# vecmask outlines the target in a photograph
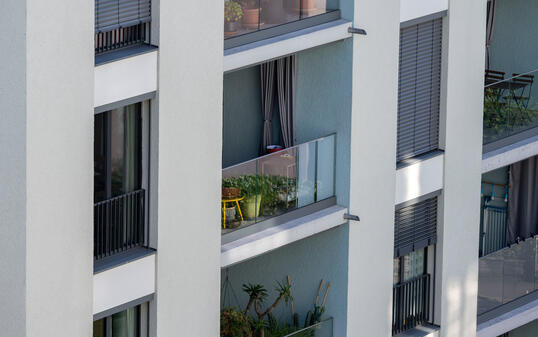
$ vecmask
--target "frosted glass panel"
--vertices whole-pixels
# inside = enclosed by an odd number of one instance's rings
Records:
[[[297,172],[298,176],[297,186],[298,190],[297,197],[298,195],[298,207],[302,207],[315,202],[315,180],[316,150],[316,146],[315,142],[300,145],[298,148]]]
[[[334,195],[334,185],[335,163],[335,136],[333,135],[318,141],[317,174],[317,201],[325,199]]]

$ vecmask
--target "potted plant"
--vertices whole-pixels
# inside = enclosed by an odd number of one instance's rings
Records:
[[[239,21],[243,16],[243,11],[241,5],[234,1],[225,1],[224,20],[224,30],[227,35],[232,35],[236,33],[238,29]]]
[[[243,284],[243,291],[249,296],[249,300],[243,314],[248,314],[253,307],[257,319],[255,329],[259,333],[259,337],[265,337],[265,329],[266,325],[264,321],[266,317],[270,317],[272,312],[283,299],[287,305],[290,300],[292,300],[291,285],[285,285],[279,282],[278,281],[275,289],[278,293],[278,295],[274,302],[264,310],[261,309],[261,305],[268,295],[267,290],[262,285],[256,284],[257,285],[249,284]]]
[[[259,187],[258,177],[254,175],[243,175],[238,177],[233,178],[229,178],[223,179],[223,186],[228,187],[235,187],[240,189],[241,195],[244,199],[239,203],[241,203],[241,207],[244,217],[251,219],[258,217],[261,203],[262,195],[262,190],[260,185]]]
[[[241,311],[230,308],[225,308],[221,310],[220,317],[220,337],[252,337],[253,335],[252,327],[253,325],[252,319],[247,315]]]
[[[233,180],[229,179],[223,179],[222,182],[222,198],[225,199],[231,199],[238,198],[241,194],[241,189],[235,184],[234,184]]]
[[[260,0],[242,0],[243,10],[243,26],[250,29],[256,29],[263,24],[259,21],[261,11],[260,4]]]

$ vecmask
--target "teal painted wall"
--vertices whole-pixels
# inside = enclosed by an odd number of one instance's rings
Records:
[[[242,70],[226,74],[225,73],[223,87],[223,151],[222,156],[223,164],[223,168],[257,157],[259,153],[261,141],[261,132],[263,125],[263,119],[261,113],[260,75],[258,67],[253,67]]]
[[[349,197],[350,131],[351,119],[351,90],[352,80],[351,75],[352,71],[351,66],[351,39],[316,48],[298,54],[297,75],[296,129],[297,143],[301,143],[333,133],[337,133],[336,192],[339,204],[347,206]]]
[[[223,155],[222,153],[223,168],[233,165],[258,157],[260,150],[263,127],[263,121],[261,109],[260,66],[256,66],[229,73],[224,75],[223,92]],[[275,99],[273,113],[273,144],[280,144],[280,134],[281,132],[277,104]]]

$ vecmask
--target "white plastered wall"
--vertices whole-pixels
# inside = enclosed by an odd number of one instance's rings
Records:
[[[93,21],[94,4],[92,0],[8,0],[3,2],[0,22],[2,49],[0,53],[0,100],[4,106],[0,114],[2,121],[0,128],[0,182],[0,252],[2,256],[0,283],[3,290],[0,294],[0,335],[23,337],[90,337],[92,333],[93,213],[93,72],[94,68],[93,47]]]
[[[367,36],[353,35],[353,91],[351,137],[350,213],[360,215],[361,221],[349,224],[348,297],[347,337],[391,337],[392,284],[394,232],[394,211],[396,151],[396,135],[398,83],[399,25],[400,5],[399,1],[356,0],[354,6],[354,21],[367,31]]]
[[[482,132],[483,82],[485,22],[485,1],[450,0],[444,38],[448,39],[444,62],[444,80],[442,95],[445,95],[441,107],[443,111],[445,130],[444,188],[440,210],[440,223],[438,242],[437,271],[436,321],[441,325],[440,336],[445,337],[472,337],[476,335],[476,320],[479,226]]]
[[[220,270],[220,200],[221,190],[223,53],[223,16],[224,6],[222,1],[192,1],[160,0],[160,11],[158,105],[159,110],[158,183],[158,237],[156,297],[156,335],[160,337],[176,336],[181,333],[193,336],[219,336]]]

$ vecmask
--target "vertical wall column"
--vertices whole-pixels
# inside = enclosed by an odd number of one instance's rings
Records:
[[[2,48],[0,55],[0,121],[0,231],[0,289],[0,331],[2,336],[69,337],[73,336],[88,337],[92,335],[93,214],[93,21],[94,0],[7,0],[2,2],[3,9],[0,15],[0,41]]]
[[[477,297],[480,191],[482,144],[483,87],[485,23],[485,1],[450,0],[446,29],[448,44],[443,66],[445,81],[442,92],[443,99],[441,107],[444,115],[444,146],[445,150],[444,173],[445,181],[440,213],[441,224],[439,228],[437,264],[438,273],[437,277],[436,320],[441,325],[441,337],[470,337],[476,335],[476,313]]]
[[[354,10],[354,25],[366,29],[368,36],[353,35],[353,83],[350,184],[350,213],[360,215],[361,221],[349,224],[348,322],[347,337],[391,336],[392,283],[394,240],[394,213],[396,154],[399,40],[400,27],[399,23],[400,9],[400,1],[356,0]]]
[[[191,336],[217,336],[219,332],[220,276],[220,206],[221,184],[223,69],[223,1],[192,1],[160,0],[159,55],[159,82],[158,105],[159,109],[158,198],[158,235],[156,309],[156,336],[165,337],[187,334]]]

